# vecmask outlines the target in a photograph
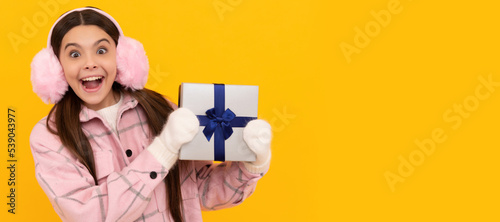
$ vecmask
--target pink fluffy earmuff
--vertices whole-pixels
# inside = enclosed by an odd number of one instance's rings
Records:
[[[65,78],[62,67],[58,59],[54,53],[50,43],[52,32],[56,24],[63,18],[70,13],[77,11],[88,10],[93,10],[105,16],[112,21],[117,28],[120,34],[116,50],[117,75],[115,81],[127,88],[135,90],[144,88],[148,78],[149,66],[148,60],[143,47],[141,43],[131,38],[124,36],[122,30],[116,20],[108,14],[101,10],[89,7],[85,7],[72,10],[67,12],[61,16],[56,21],[50,30],[47,42],[47,48],[43,49],[35,55],[31,64],[31,79],[33,87],[33,91],[46,103],[56,103],[60,101],[68,89],[68,84]]]

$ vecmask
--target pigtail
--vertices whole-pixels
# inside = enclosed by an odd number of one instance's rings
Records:
[[[59,136],[62,144],[85,166],[92,176],[94,180],[94,184],[97,185],[97,180],[93,152],[89,141],[82,129],[80,119],[78,118],[81,111],[81,100],[70,87],[68,91],[65,95],[50,111],[46,121],[46,125],[49,132]],[[51,128],[52,123],[50,121],[53,119],[55,125],[55,129]],[[55,118],[52,118],[53,114]]]

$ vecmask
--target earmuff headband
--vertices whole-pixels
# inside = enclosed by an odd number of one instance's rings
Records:
[[[51,28],[49,34],[47,41],[47,48],[43,49],[35,55],[31,64],[31,79],[33,87],[33,91],[46,103],[57,103],[63,98],[69,87],[64,75],[63,69],[58,59],[54,53],[51,44],[51,38],[54,27],[66,16],[74,11],[92,10],[106,17],[114,23],[118,30],[120,35],[118,41],[116,51],[116,55],[117,73],[115,81],[119,83],[126,88],[133,90],[143,89],[147,81],[149,69],[149,63],[143,47],[141,43],[131,38],[124,36],[121,28],[115,19],[108,14],[99,9],[88,7],[71,10],[65,13],[57,19]]]
[[[123,32],[121,28],[118,23],[112,16],[105,12],[96,8],[88,7],[82,7],[84,8],[79,8],[71,10],[65,13],[58,18],[52,26],[49,32],[48,38],[47,41],[47,47],[51,47],[51,38],[54,27],[58,24],[60,20],[61,20],[69,14],[73,12],[87,10],[91,10],[95,11],[100,14],[103,15],[113,22],[113,23],[117,28],[119,32],[121,38],[122,35],[123,37]]]

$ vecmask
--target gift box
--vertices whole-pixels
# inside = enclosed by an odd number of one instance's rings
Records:
[[[258,102],[258,86],[241,85],[208,84],[188,83],[182,83],[180,88],[179,105],[192,111],[198,118],[200,122],[199,131],[192,141],[182,146],[180,152],[180,159],[191,160],[241,161],[255,161],[256,156],[248,147],[243,138],[243,129],[249,121],[257,118]]]

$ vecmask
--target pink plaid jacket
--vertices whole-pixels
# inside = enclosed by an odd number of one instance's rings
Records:
[[[76,159],[61,143],[58,137],[47,131],[44,118],[34,126],[30,138],[31,149],[35,164],[35,173],[39,184],[50,200],[55,210],[63,221],[172,221],[167,204],[164,179],[168,172],[145,148],[152,142],[144,113],[136,100],[125,93],[124,99],[119,111],[116,134],[112,132],[107,123],[94,111],[84,107],[79,116],[83,130],[89,139],[94,153],[98,185],[96,186],[91,175],[81,162]],[[186,221],[202,221],[201,210],[214,210],[236,206],[253,193],[257,182],[264,174],[253,174],[246,170],[242,162],[228,162],[217,164],[210,161],[180,161],[183,204],[183,214]]]

